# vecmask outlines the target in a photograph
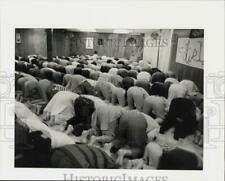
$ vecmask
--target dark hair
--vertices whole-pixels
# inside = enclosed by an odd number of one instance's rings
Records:
[[[82,70],[81,75],[87,78],[90,78],[90,74],[89,70]]]
[[[60,66],[57,68],[59,72],[66,74],[66,69],[64,68],[66,67]]]
[[[108,59],[107,62],[109,64],[114,62],[110,59]]]
[[[32,64],[38,65],[39,63],[37,59],[35,58],[34,57],[31,61]]]
[[[158,169],[171,170],[197,170],[201,168],[198,168],[198,160],[197,156],[193,153],[189,151],[177,148],[176,149],[169,151],[164,152],[161,157],[159,162]]]
[[[75,100],[74,105],[75,115],[76,116],[67,121],[67,126],[66,124],[65,130],[67,129],[69,125],[72,125],[74,129],[73,133],[75,136],[79,136],[82,134],[83,130],[86,130],[91,128],[91,116],[95,110],[95,106],[93,101],[87,98],[80,96]],[[87,115],[83,116],[81,112],[82,111],[89,109],[89,115]]]
[[[111,68],[107,66],[101,66],[100,71],[103,73],[108,73]]]
[[[129,70],[128,72],[128,76],[131,77],[135,78],[136,80],[137,78],[137,72],[134,70]]]
[[[162,134],[172,127],[175,127],[174,135],[174,139],[178,140],[180,138],[184,138],[189,135],[194,134],[197,128],[197,123],[195,111],[196,111],[196,108],[192,101],[188,99],[184,98],[177,98],[173,99],[170,105],[169,111],[164,121],[161,126],[160,131],[161,135]]]
[[[159,82],[155,82],[155,84],[154,82],[150,89],[150,95],[155,95],[165,97],[165,88],[163,83]]]
[[[98,52],[96,51],[94,51],[94,54],[98,54]]]
[[[134,86],[134,80],[130,77],[126,77],[122,79],[121,86],[123,88],[127,91],[130,87]]]
[[[118,144],[113,145],[110,149],[110,152],[114,154],[122,147]]]
[[[80,63],[77,65],[77,68],[84,68],[84,65]]]
[[[119,64],[125,65],[124,61],[121,61],[121,60],[116,63]]]
[[[127,70],[131,70],[131,67],[128,65],[123,65],[123,68]]]
[[[82,68],[78,67],[74,69],[74,74],[76,74],[81,75],[82,73]]]
[[[74,105],[75,115],[78,121],[78,122],[82,122],[83,121],[83,117],[80,114],[80,110],[87,109],[89,109],[91,115],[95,110],[95,105],[93,101],[89,99],[82,96],[80,96],[75,100]]]
[[[152,75],[156,72],[160,72],[162,71],[157,68],[151,68],[150,73]]]
[[[94,61],[92,62],[91,63],[91,64],[96,65],[98,64]]]
[[[123,78],[128,77],[129,77],[128,72],[126,69],[119,69],[117,72],[117,74]]]
[[[165,74],[161,72],[155,72],[154,74],[153,72],[151,79],[151,83],[158,82],[162,82],[163,84],[166,78]]]

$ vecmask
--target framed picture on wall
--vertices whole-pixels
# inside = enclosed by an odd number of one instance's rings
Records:
[[[94,48],[93,43],[94,45],[93,41],[94,41],[93,37],[87,37],[86,40],[86,49],[93,49]]]
[[[20,33],[16,33],[16,43],[19,44],[21,43],[21,37]]]
[[[190,33],[190,38],[203,38],[204,36],[204,30],[202,29],[192,29]]]
[[[99,46],[103,46],[104,44],[103,43],[103,39],[98,39],[98,44]]]
[[[179,38],[178,41],[178,45],[176,58],[176,62],[188,66],[203,69],[204,67],[204,39],[202,38]]]

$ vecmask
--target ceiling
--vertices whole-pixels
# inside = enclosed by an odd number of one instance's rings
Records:
[[[79,28],[81,29],[75,28],[73,29],[67,29],[68,31],[79,32],[92,32],[105,33],[109,33],[124,34],[135,34],[148,33],[157,31],[160,29],[97,29],[99,28],[95,29],[85,29]]]

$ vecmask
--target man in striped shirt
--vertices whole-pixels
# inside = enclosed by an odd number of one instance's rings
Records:
[[[54,150],[51,159],[51,166],[55,168],[90,168],[95,169],[93,168],[104,169],[113,169],[118,168],[113,159],[109,156],[103,151],[101,149],[83,144],[75,144],[73,145],[68,145]]]

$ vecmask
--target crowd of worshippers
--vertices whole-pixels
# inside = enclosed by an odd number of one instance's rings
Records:
[[[163,72],[144,61],[134,62],[127,60],[104,56],[96,58],[89,56],[54,57],[51,62],[42,56],[33,55],[25,58],[16,57],[15,66],[16,109],[15,113],[17,130],[21,129],[27,129],[33,139],[37,136],[48,140],[49,154],[49,167],[70,168],[111,168],[134,169],[165,169],[198,170],[203,168],[203,96],[194,82],[190,80],[178,80],[173,72]],[[34,157],[43,154],[36,151]],[[46,144],[38,144],[43,148]],[[20,146],[16,148],[18,152]],[[20,135],[15,138],[19,139]],[[19,140],[16,145],[20,144]]]

